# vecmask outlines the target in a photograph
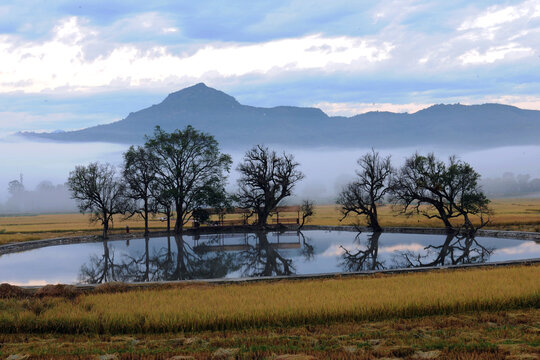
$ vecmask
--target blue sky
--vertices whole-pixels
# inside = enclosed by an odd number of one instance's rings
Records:
[[[407,111],[412,112],[435,103],[474,103],[497,102],[540,110],[540,3],[536,1],[348,1],[106,1],[55,1],[5,0],[0,3],[0,134],[24,130],[76,129],[121,119],[129,113],[159,102],[169,93],[200,82],[227,92],[244,104],[262,106],[291,105],[320,107],[329,114],[350,115],[372,110]]]

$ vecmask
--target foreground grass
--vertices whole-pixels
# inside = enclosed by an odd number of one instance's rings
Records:
[[[106,333],[110,334],[184,332],[235,330],[273,326],[291,326],[321,324],[340,321],[369,321],[393,318],[404,318],[428,315],[452,314],[468,311],[495,311],[540,306],[540,266],[528,266],[431,272],[423,273],[320,280],[287,281],[220,285],[193,284],[159,290],[138,290],[120,293],[81,295],[74,300],[60,298],[30,299],[0,299],[0,333]]]
[[[89,224],[88,215],[78,214],[49,214],[47,215],[0,217],[0,244],[58,237],[88,235],[101,235],[101,224]],[[492,201],[493,214],[492,222],[487,228],[492,229],[540,232],[540,199],[504,199]],[[412,216],[396,215],[395,209],[388,205],[380,208],[379,213],[381,223],[383,227],[441,227],[441,222],[436,219],[428,219],[423,216]],[[349,218],[340,223],[340,212],[336,205],[318,205],[314,216],[308,224],[321,225],[348,225],[359,222],[365,226],[365,219]],[[117,215],[114,222],[115,228],[111,233],[124,233],[126,225],[130,227],[131,231],[142,231],[144,227],[143,221],[136,217],[126,220]],[[153,218],[150,222],[151,230],[165,230],[165,223]],[[296,218],[296,213],[286,214],[281,217]],[[227,215],[227,219],[239,218],[239,215]]]
[[[526,309],[491,312],[471,312],[447,316],[431,316],[370,322],[357,322],[349,321],[325,325],[312,325],[293,327],[269,327],[260,329],[220,332],[183,333],[111,335],[0,334],[0,359],[17,354],[40,358],[60,357],[65,358],[95,358],[99,355],[115,356],[119,359],[171,359],[176,355],[178,360],[222,358],[259,359],[366,359],[389,358],[423,359],[535,359],[540,349],[540,309]]]

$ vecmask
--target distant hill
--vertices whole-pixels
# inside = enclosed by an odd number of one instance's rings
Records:
[[[265,108],[242,105],[235,98],[220,91],[201,83],[170,94],[159,104],[129,114],[125,119],[104,125],[100,125],[76,131],[45,133],[21,133],[25,137],[41,138],[59,141],[84,142],[143,143],[145,134],[151,134],[157,124],[167,131],[184,128],[188,124],[214,135],[222,145],[227,147],[244,148],[260,143],[290,146],[377,147],[431,145],[477,147],[487,147],[509,145],[525,145],[540,144],[540,111],[520,109],[516,107],[501,104],[465,105],[435,105],[412,114],[384,112],[370,112],[350,117],[330,117],[320,109],[288,106]]]

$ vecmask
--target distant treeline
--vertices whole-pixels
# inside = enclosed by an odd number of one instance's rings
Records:
[[[9,187],[10,193],[8,200],[4,203],[0,203],[0,213],[5,215],[12,214],[58,213],[63,212],[74,212],[78,211],[75,201],[71,198],[71,194],[68,188],[65,184],[55,184],[46,180],[41,182],[32,190],[26,189],[19,180],[14,180]],[[540,178],[534,178],[528,174],[522,174],[516,175],[510,172],[506,172],[501,177],[491,178],[485,178],[480,181],[484,192],[491,198],[503,197],[522,196],[536,194],[540,194]],[[329,196],[328,202],[335,202],[336,193]]]
[[[482,187],[486,194],[491,197],[502,197],[523,196],[533,194],[540,193],[540,178],[533,178],[528,174],[521,174],[517,176],[509,172],[505,172],[502,177],[496,178],[487,178],[482,180]]]
[[[72,198],[69,190],[66,185],[62,184],[55,185],[49,181],[43,181],[38,184],[34,190],[27,190],[21,180],[13,180],[8,184],[9,198],[5,203],[0,205],[0,214],[8,215],[25,214],[46,213],[73,212],[78,210],[75,202]]]

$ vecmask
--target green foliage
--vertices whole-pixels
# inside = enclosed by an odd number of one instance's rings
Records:
[[[224,186],[232,161],[230,155],[221,153],[217,142],[213,136],[196,130],[189,125],[183,130],[178,130],[168,133],[157,126],[152,137],[148,137],[145,146],[153,153],[157,160],[155,168],[157,175],[157,179],[164,194],[169,198],[174,205],[177,215],[175,231],[180,232],[182,228],[191,218],[193,209],[208,206],[211,201],[208,196],[209,190],[213,193],[224,192]]]

